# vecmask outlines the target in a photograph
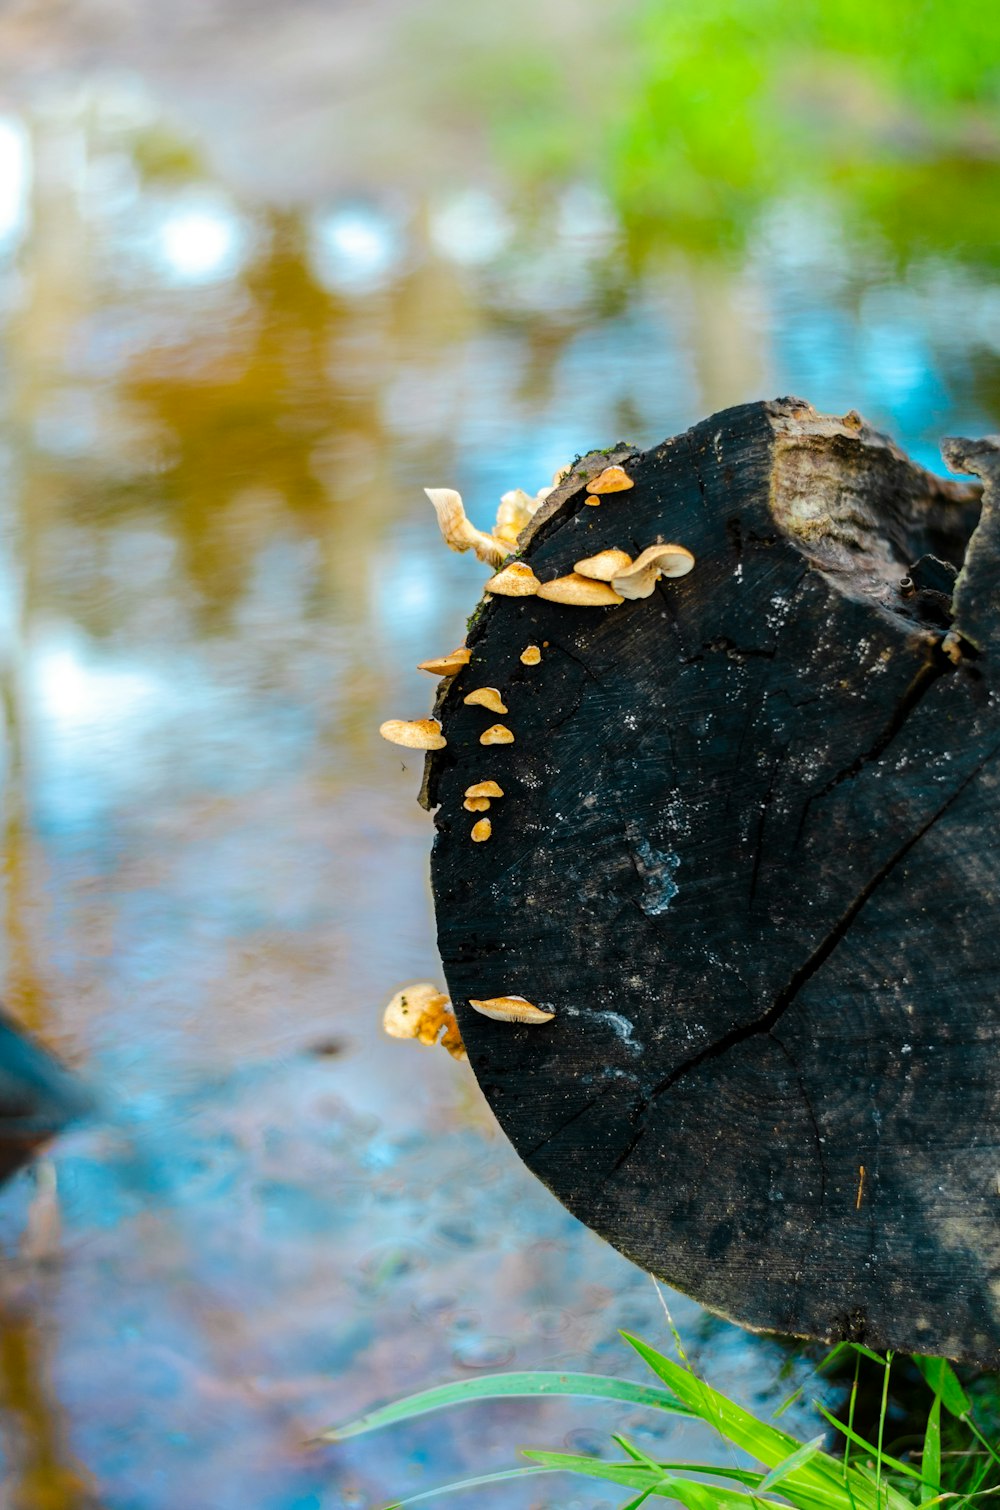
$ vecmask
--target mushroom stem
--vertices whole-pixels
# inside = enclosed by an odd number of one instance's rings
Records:
[[[434,507],[443,538],[451,550],[463,552],[471,549],[479,559],[496,570],[512,551],[513,545],[476,528],[467,518],[461,496],[456,490],[447,488],[424,488],[425,493]]]

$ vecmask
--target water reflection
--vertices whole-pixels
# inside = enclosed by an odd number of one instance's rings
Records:
[[[456,485],[482,525],[507,487],[539,488],[572,454],[623,436],[648,444],[722,405],[767,392],[800,391],[824,409],[859,407],[929,461],[937,434],[995,426],[1000,406],[1000,295],[989,273],[930,257],[902,270],[879,242],[856,242],[828,203],[776,199],[739,255],[708,257],[666,243],[640,261],[606,196],[577,177],[542,205],[481,183],[313,194],[294,207],[230,181],[161,117],[155,93],[122,82],[65,91],[0,122],[0,309],[4,326],[3,556],[4,890],[2,993],[23,1019],[86,1071],[102,1096],[101,1115],[54,1150],[62,1234],[43,1261],[19,1247],[45,1192],[26,1174],[0,1197],[0,1238],[20,1280],[0,1319],[5,1486],[12,1505],[301,1509],[322,1503],[365,1506],[478,1466],[507,1464],[514,1441],[589,1443],[611,1420],[602,1407],[513,1402],[458,1429],[435,1418],[379,1440],[321,1452],[305,1446],[313,1431],[365,1403],[468,1370],[517,1366],[628,1368],[615,1328],[665,1335],[653,1286],[555,1206],[500,1141],[466,1069],[378,1037],[378,1008],[400,981],[438,974],[424,873],[430,828],[414,802],[420,767],[376,740],[379,720],[426,711],[431,688],[414,663],[458,643],[482,573],[440,549],[422,485]],[[676,1317],[717,1381],[745,1398],[787,1395],[781,1349],[706,1319],[682,1299]],[[684,1426],[624,1422],[649,1450],[692,1451]],[[534,1504],[604,1503],[595,1492],[562,1486]],[[527,1504],[513,1489],[490,1503]]]

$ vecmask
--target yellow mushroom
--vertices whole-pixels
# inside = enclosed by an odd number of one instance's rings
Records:
[[[451,1011],[443,1013],[444,1025],[445,1029],[439,1041],[440,1045],[457,1061],[467,1060],[467,1052],[463,1043],[456,1019]]]
[[[415,1040],[428,1046],[438,1042],[456,1059],[463,1059],[467,1057],[455,1017],[449,1006],[448,998],[432,984],[424,982],[404,987],[394,995],[384,1010],[382,1022],[384,1033],[395,1038]]]
[[[634,483],[619,464],[607,468],[588,482],[588,490],[594,494],[604,494],[627,490],[634,487]]]
[[[458,552],[463,552],[471,549],[480,560],[496,569],[511,552],[511,546],[476,528],[466,516],[461,496],[456,490],[447,488],[424,488],[425,493],[434,507],[442,534],[449,548]]]
[[[528,1024],[539,1024],[553,1020],[555,1012],[539,1007],[519,996],[503,996],[489,999],[469,999],[469,1005],[480,1014],[498,1021],[517,1022]]]
[[[547,600],[563,604],[579,606],[605,606],[622,603],[622,597],[608,584],[574,573],[542,584],[538,591],[538,596]]]
[[[512,596],[525,596],[534,595],[538,592],[540,584],[532,569],[524,562],[511,562],[485,584],[485,591],[490,594]]]
[[[574,563],[574,572],[583,576],[601,581],[610,582],[618,575],[632,566],[632,557],[626,552],[616,548],[608,548],[593,556]]]
[[[655,588],[656,582],[661,575],[672,578],[684,576],[694,567],[695,559],[691,552],[682,546],[674,544],[657,544],[644,550],[628,568],[618,573],[612,580],[612,586],[623,598],[636,599],[650,596]]]
[[[536,503],[523,489],[517,488],[502,495],[496,518],[494,532],[499,538],[516,540],[519,533],[530,522]]]
[[[427,1034],[429,1022],[436,1018],[440,1027],[441,1014],[448,1005],[448,998],[432,983],[422,982],[405,986],[393,996],[383,1012],[382,1025],[386,1035],[401,1039],[416,1038]]]
[[[466,646],[461,646],[444,656],[428,660],[418,664],[417,668],[441,677],[451,677],[469,663],[471,656],[471,651]]]
[[[467,797],[464,801],[463,805],[465,809],[471,812],[482,812],[488,810],[490,806],[490,799],[486,797]]]
[[[601,501],[600,497],[588,496],[585,499],[585,504],[591,506],[600,506]]]
[[[522,663],[526,665],[537,665],[541,660],[541,651],[537,645],[529,644],[521,654],[519,658]]]
[[[501,697],[499,690],[493,687],[481,687],[469,693],[463,699],[466,704],[482,706],[495,713],[506,714],[508,710]]]
[[[510,729],[498,722],[486,730],[480,737],[480,743],[484,745],[509,744],[514,742],[514,736]]]
[[[393,719],[381,723],[379,734],[389,742],[409,748],[432,750],[444,748],[447,742],[442,732],[440,723],[434,719],[408,721]]]
[[[490,839],[492,832],[492,825],[490,819],[484,818],[475,823],[471,831],[471,837],[473,842],[480,843],[485,842]]]
[[[464,796],[468,799],[483,798],[501,798],[505,795],[498,783],[492,780],[487,780],[472,785],[466,789]]]

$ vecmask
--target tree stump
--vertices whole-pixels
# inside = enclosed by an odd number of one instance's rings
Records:
[[[857,417],[821,417],[805,402],[788,399],[733,408],[644,453],[628,447],[582,459],[521,536],[522,555],[542,581],[570,572],[579,559],[616,546],[634,555],[657,539],[678,542],[695,553],[695,570],[641,600],[603,608],[563,606],[534,596],[486,598],[470,628],[471,663],[438,691],[446,747],[429,755],[422,801],[437,810],[432,872],[441,958],[473,1069],[492,1109],[524,1162],[578,1218],[651,1273],[749,1328],[947,1356],[996,1368],[1000,1363],[1000,860],[998,848],[1000,549],[995,442],[945,442],[950,467],[982,476],[986,488],[933,477]],[[515,994],[556,1013],[544,1026],[487,1020],[468,1001]],[[472,843],[464,789],[489,778],[501,785],[488,843]],[[500,688],[514,743],[483,747],[479,736],[497,716],[462,699],[475,686]],[[635,484],[586,507],[586,478],[619,461]],[[527,644],[542,648],[538,665],[520,661]]]

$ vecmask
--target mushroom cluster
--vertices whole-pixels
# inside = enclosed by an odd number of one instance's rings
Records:
[[[651,596],[660,577],[679,578],[693,569],[694,557],[684,546],[656,541],[634,557],[616,546],[575,562],[572,573],[542,582],[525,560],[512,559],[521,534],[547,497],[572,469],[567,467],[556,473],[552,485],[531,496],[517,488],[503,495],[491,533],[477,529],[467,518],[460,493],[450,488],[424,489],[435,510],[442,535],[451,550],[470,551],[495,571],[484,590],[491,596],[532,597],[570,606],[604,607]],[[458,1058],[465,1054],[448,999],[430,985],[423,983],[398,991],[385,1010],[383,1022],[386,1033],[427,1043],[439,1042]],[[409,748],[438,751],[448,744],[439,720],[388,720],[379,727],[383,738]],[[469,1000],[474,1010],[499,1021],[536,1024],[550,1021],[555,1014],[517,995]],[[587,505],[598,506],[605,495],[629,490],[635,485],[622,466],[614,464],[587,481]],[[463,808],[473,815],[483,814],[505,793],[496,781],[484,778],[465,789]],[[443,656],[421,662],[418,668],[442,678],[455,678],[471,663],[471,650],[463,645]],[[464,694],[463,703],[503,716],[509,713],[502,688],[482,685]],[[515,743],[515,734],[506,724],[497,722],[484,729],[478,740],[482,747]],[[492,820],[482,815],[470,826],[471,842],[484,844],[493,836]],[[540,664],[544,645],[527,644],[518,658],[526,668]]]
[[[562,468],[555,474],[552,484],[532,496],[518,487],[502,495],[492,532],[479,531],[467,518],[461,496],[456,490],[448,488],[428,488],[424,490],[435,510],[443,538],[450,549],[460,552],[472,550],[479,560],[496,569],[516,550],[519,536],[541,505],[571,468]]]
[[[537,596],[545,600],[569,605],[603,607],[650,596],[661,576],[676,578],[686,575],[694,567],[694,556],[684,547],[677,544],[657,542],[644,549],[635,560],[620,548],[610,548],[576,562],[572,573],[542,583],[525,562],[514,562],[507,565],[485,584],[485,591],[491,595],[510,596]]]

